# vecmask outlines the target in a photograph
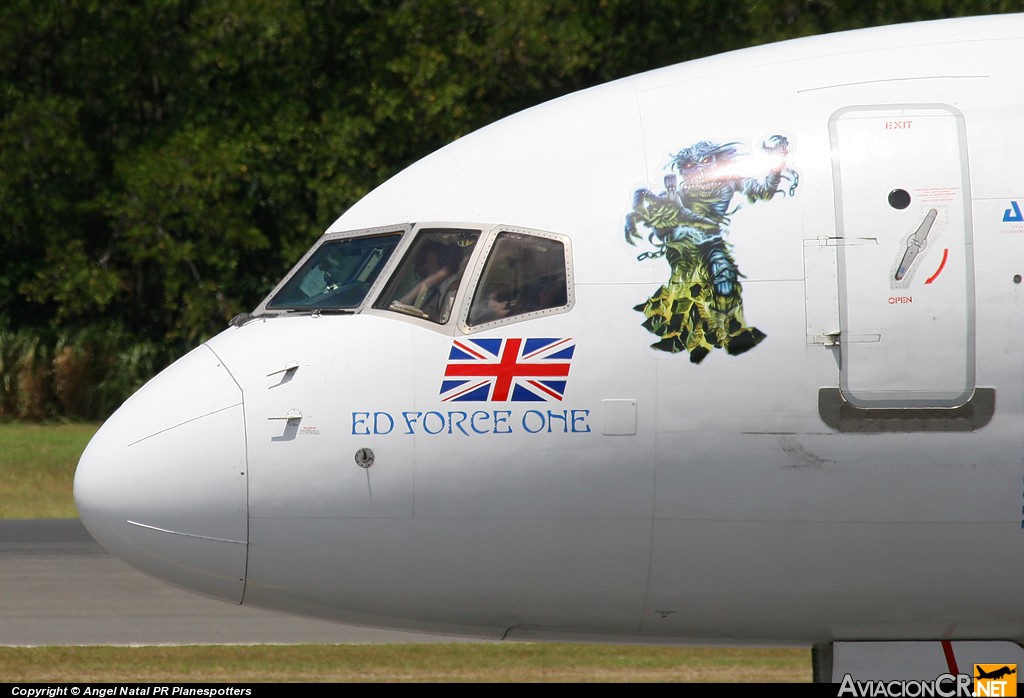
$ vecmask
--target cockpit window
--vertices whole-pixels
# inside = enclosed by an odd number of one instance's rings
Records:
[[[449,319],[457,292],[467,264],[480,235],[480,231],[463,229],[424,229],[419,234],[402,261],[376,307],[399,312],[443,324]]]
[[[266,308],[275,310],[336,309],[353,309],[361,304],[370,288],[401,239],[401,233],[390,234],[329,240],[316,249],[267,304]]]
[[[535,312],[564,308],[568,306],[568,281],[565,245],[560,240],[550,237],[518,232],[501,232],[497,236],[490,251],[474,295],[467,319],[467,325],[474,326]]]

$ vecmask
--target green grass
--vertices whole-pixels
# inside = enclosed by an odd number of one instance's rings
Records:
[[[0,682],[513,682],[806,682],[810,680],[810,651],[803,649],[758,648],[754,649],[666,647],[527,643],[485,644],[449,644],[249,646],[0,648]]]
[[[77,517],[72,495],[73,475],[80,456],[89,440],[99,427],[94,424],[33,424],[12,422],[0,424],[0,518],[72,518]]]

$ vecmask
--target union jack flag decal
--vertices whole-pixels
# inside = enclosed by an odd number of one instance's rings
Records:
[[[562,401],[575,345],[574,340],[569,338],[485,338],[481,339],[457,339],[453,341],[440,390],[441,399],[446,402],[461,401],[472,402],[501,401]]]

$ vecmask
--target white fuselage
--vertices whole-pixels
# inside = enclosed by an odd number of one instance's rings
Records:
[[[667,68],[584,91],[503,120],[442,149],[382,185],[335,222],[328,234],[407,224],[401,244],[354,314],[261,312],[218,335],[142,389],[104,427],[82,459],[75,490],[83,520],[98,539],[129,562],[172,583],[238,603],[357,623],[502,637],[814,643],[833,640],[1024,639],[1024,390],[1024,225],[1018,207],[1024,204],[1024,16],[893,27],[789,42]],[[744,322],[765,337],[741,352],[718,346],[702,356],[660,349],[643,306],[675,273],[655,223],[677,152],[703,142],[735,146],[725,224],[673,228],[673,236],[718,237],[735,264]],[[569,299],[560,311],[470,327],[466,317],[491,239],[510,225],[568,239]],[[440,388],[456,339],[571,338],[576,346],[560,400],[445,402]],[[447,324],[373,306],[418,231],[439,223],[480,231]],[[772,137],[785,138],[783,178],[771,198],[748,196],[739,183],[770,181]],[[623,231],[641,188],[650,192],[631,245]],[[691,182],[692,211],[711,200]]]

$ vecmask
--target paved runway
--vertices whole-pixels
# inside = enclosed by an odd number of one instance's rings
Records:
[[[464,640],[449,637],[362,628],[297,618],[211,600],[181,591],[141,574],[107,553],[91,537],[77,519],[63,520],[0,520],[0,646],[71,645],[230,644],[449,642]]]

